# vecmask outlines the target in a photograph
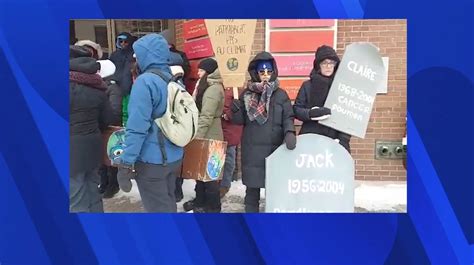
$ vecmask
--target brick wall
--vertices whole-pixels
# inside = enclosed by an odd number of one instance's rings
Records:
[[[371,42],[380,48],[381,55],[389,57],[388,93],[377,95],[365,139],[352,138],[351,143],[352,155],[356,163],[356,179],[363,180],[406,180],[406,173],[401,160],[375,160],[375,140],[400,140],[404,136],[405,128],[406,104],[407,100],[406,93],[407,86],[406,79],[406,20],[338,20],[337,33],[337,51],[341,58],[345,48],[349,43],[365,41]],[[252,56],[265,49],[265,20],[258,19],[254,42],[252,49]],[[182,50],[184,41],[182,34],[184,20],[175,20],[175,26],[177,47]]]

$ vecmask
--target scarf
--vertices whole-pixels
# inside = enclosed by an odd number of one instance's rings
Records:
[[[107,89],[107,85],[106,84],[98,74],[88,74],[80,72],[73,71],[69,71],[69,79],[72,83],[73,82],[91,87],[97,89],[101,90],[105,90]]]
[[[323,107],[327,98],[329,91],[331,85],[333,80],[333,77],[325,77],[318,73],[312,73],[311,78],[311,87],[309,100],[309,104],[308,108],[315,107],[313,106]]]
[[[277,80],[270,82],[252,82],[249,86],[247,91],[244,96],[246,99],[246,104],[247,114],[250,121],[255,121],[261,125],[265,124],[268,119],[269,106],[271,97],[274,91],[278,88],[279,84]]]

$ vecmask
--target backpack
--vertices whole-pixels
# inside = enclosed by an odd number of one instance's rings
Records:
[[[170,79],[163,75],[160,71],[153,69],[147,71],[155,74],[161,77],[167,84],[168,95],[166,111],[163,116],[154,120],[154,121],[161,130],[162,134],[173,143],[178,146],[183,147],[193,140],[196,134],[198,127],[198,120],[199,112],[193,98],[186,90],[184,86],[178,81],[173,78]],[[160,148],[164,151],[164,142],[160,134],[159,137]]]

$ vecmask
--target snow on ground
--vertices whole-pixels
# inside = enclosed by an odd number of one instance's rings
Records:
[[[356,181],[355,198],[355,202],[356,212],[406,212],[407,196],[407,189],[406,182],[402,182],[362,181]],[[121,190],[114,198],[104,200],[104,207],[106,212],[144,212],[136,183],[132,179],[133,185],[131,193],[125,193]],[[240,213],[244,212],[244,205],[245,187],[240,180],[236,182],[232,182],[232,186],[230,190],[222,200],[222,212],[227,213]],[[184,199],[177,204],[178,212],[184,212],[183,207],[184,203],[194,198],[195,194],[194,189],[195,181],[185,179],[183,185]],[[265,194],[265,190],[261,189],[261,212],[264,212]]]

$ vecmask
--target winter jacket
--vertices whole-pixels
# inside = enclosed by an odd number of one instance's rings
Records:
[[[166,110],[168,97],[167,84],[160,76],[146,71],[153,69],[160,70],[166,77],[171,78],[170,68],[167,64],[169,56],[169,49],[165,40],[159,34],[149,34],[139,39],[133,46],[137,58],[137,62],[143,74],[139,75],[132,88],[128,106],[128,112],[129,116],[126,126],[125,147],[121,159],[124,164],[132,164],[138,161],[155,164],[163,164],[163,157],[158,140],[158,135],[162,133],[154,121],[154,119],[163,116]],[[165,150],[167,157],[167,163],[171,163],[182,159],[183,155],[183,148],[175,145],[163,136]]]
[[[121,126],[122,122],[122,93],[121,89],[116,82],[117,81],[111,80],[106,80],[107,86],[107,88],[106,93],[109,100],[112,111],[113,119],[113,121],[111,125],[117,126]]]
[[[94,87],[81,82],[70,80],[70,114],[69,118],[70,134],[70,175],[72,176],[78,173],[97,169],[101,164],[103,153],[102,144],[101,130],[105,130],[110,123],[111,119],[111,108],[106,93],[106,86],[104,82],[101,86]],[[94,73],[97,72],[99,65],[94,58],[76,58],[70,59],[70,71],[79,72],[95,78],[101,81],[101,77]]]
[[[116,81],[122,90],[122,95],[126,95],[130,94],[130,90],[132,85],[132,76],[131,71],[134,49],[133,51],[132,45],[134,41],[134,37],[128,33],[121,33],[117,36],[126,35],[129,42],[129,45],[124,49],[119,49],[113,52],[110,56],[110,60],[114,63],[116,67],[116,71],[112,77],[112,79]]]
[[[233,101],[233,92],[232,88],[224,88],[224,108],[223,112],[227,115],[228,120],[224,119],[224,117],[221,119],[224,137],[224,140],[227,142],[228,146],[236,146],[240,144],[242,135],[243,127],[242,125],[237,125],[232,123],[231,119],[232,119],[233,114],[231,109]]]
[[[339,143],[350,153],[350,147],[349,142],[351,137],[350,135],[339,131],[321,124],[317,121],[311,120],[309,113],[310,109],[315,106],[320,107],[324,107],[325,102],[329,93],[329,90],[338,65],[336,65],[334,73],[331,77],[325,77],[320,74],[319,63],[328,58],[333,59],[339,62],[337,55],[333,49],[326,46],[324,46],[318,49],[314,63],[314,67],[310,74],[310,80],[304,81],[299,91],[293,107],[296,117],[303,122],[301,129],[299,134],[313,133],[323,135],[335,139],[339,139]]]
[[[289,132],[295,132],[294,123],[294,115],[290,100],[286,92],[280,88],[276,88],[271,97],[268,112],[268,120],[262,126],[255,121],[250,121],[247,114],[244,101],[244,95],[248,89],[247,87],[240,97],[238,111],[234,111],[232,118],[232,123],[243,125],[243,133],[241,146],[242,150],[242,174],[243,182],[247,187],[256,188],[261,188],[265,187],[265,158],[271,154],[283,143],[285,134]],[[260,52],[250,63],[248,69],[252,82],[256,82],[260,81],[256,68],[259,60],[272,60],[274,71],[270,81],[276,81],[278,74],[277,66],[274,59],[270,53],[266,52]]]
[[[202,108],[199,115],[198,125],[198,129],[196,134],[196,138],[201,138],[219,140],[224,140],[221,121],[221,117],[223,112],[224,104],[224,93],[223,89],[222,80],[219,70],[217,69],[212,73],[207,76],[207,80],[209,87],[205,91],[203,95],[202,102]]]

